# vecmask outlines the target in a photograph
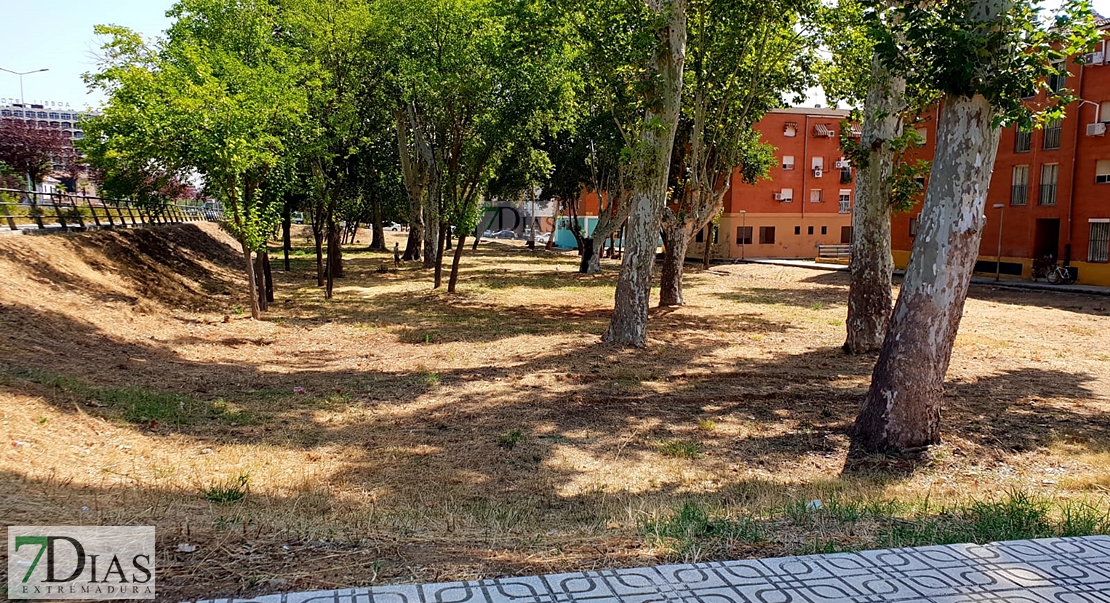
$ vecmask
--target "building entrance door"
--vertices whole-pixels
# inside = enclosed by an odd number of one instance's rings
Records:
[[[1037,219],[1034,240],[1034,259],[1039,259],[1051,254],[1056,260],[1060,258],[1059,247],[1060,225],[1060,219]]]

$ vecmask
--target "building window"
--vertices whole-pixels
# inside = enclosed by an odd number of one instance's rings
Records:
[[[737,230],[736,240],[738,244],[750,245],[752,242],[753,227],[739,226],[738,225]]]
[[[920,139],[919,144],[923,145],[927,144],[927,128],[916,128],[915,131],[917,135]]]
[[[67,129],[71,129],[73,125],[69,122],[62,122],[61,124],[62,128]]]
[[[784,131],[784,137],[796,137],[798,128],[797,123],[790,122],[785,124]]]
[[[712,226],[712,244],[717,244],[719,241],[719,230],[718,226]],[[698,231],[695,238],[695,242],[700,243],[704,242],[705,238],[705,233],[706,229],[702,228],[704,229]]]
[[[838,199],[838,212],[843,214],[851,212],[851,189],[840,189]]]
[[[1044,133],[1044,140],[1043,149],[1048,150],[1059,149],[1062,129],[1062,119],[1054,119],[1046,122]]]
[[[850,184],[852,181],[852,170],[850,166],[841,168],[841,172],[840,181],[841,184]]]
[[[1104,263],[1110,261],[1110,219],[1103,219],[1099,220],[1091,220],[1090,225],[1089,250],[1088,261]]]
[[[81,139],[85,136],[84,135],[83,132],[79,131],[75,131],[77,132],[74,132],[74,138]]]
[[[812,226],[808,226],[807,233],[809,235],[813,235],[814,233],[814,227]]]
[[[1048,84],[1050,90],[1050,94],[1058,94],[1065,86],[1067,75],[1065,71],[1064,73],[1049,75]],[[1055,70],[1060,70],[1064,69],[1064,65],[1062,61],[1057,61],[1052,64],[1052,68]]]
[[[801,226],[795,226],[794,230],[794,234],[796,235],[800,235],[801,233]]]
[[[818,203],[822,202],[822,189],[811,189],[810,200],[813,203]]]
[[[782,202],[792,202],[793,198],[793,192],[792,188],[783,188],[780,193]]]
[[[1103,123],[1110,123],[1110,101],[1105,101],[1101,103],[1099,113],[1099,120]]]
[[[795,160],[794,156],[783,156],[782,166],[784,170],[795,170]]]
[[[915,217],[911,217],[909,221],[909,236],[912,238],[916,237],[918,233],[919,223],[919,219]]]
[[[55,112],[49,112],[49,119],[54,120],[60,119],[59,113]]]
[[[1020,165],[1013,168],[1011,195],[1011,205],[1019,206],[1023,206],[1027,204],[1028,196],[1028,187],[1029,167],[1026,165]]]
[[[823,169],[823,157],[812,157],[812,163],[811,167],[815,170]]]
[[[771,226],[764,226],[759,228],[759,244],[775,244],[775,227]]]
[[[827,226],[822,226],[821,229],[821,234],[823,235],[828,235]]]
[[[42,111],[38,111],[40,112],[37,112],[37,117],[40,119],[48,119],[48,116],[47,112]]]
[[[1040,194],[1039,201],[1040,205],[1056,205],[1058,173],[1058,164],[1043,164],[1040,183]]]
[[[62,113],[61,115],[61,119],[65,120],[69,120],[73,118],[72,114],[68,113]]]
[[[1098,160],[1096,166],[1096,183],[1110,183],[1110,160]]]
[[[1027,152],[1031,150],[1031,144],[1032,132],[1029,130],[1025,130],[1018,126],[1015,129],[1015,145],[1014,152]]]
[[[20,110],[16,110],[13,112],[13,116],[17,118],[23,118],[24,116],[24,112]]]

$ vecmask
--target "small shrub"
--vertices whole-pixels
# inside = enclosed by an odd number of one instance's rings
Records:
[[[671,556],[687,562],[694,562],[705,559],[728,558],[737,543],[761,542],[764,536],[758,525],[749,517],[716,519],[701,505],[688,501],[668,517],[659,520],[645,522],[641,529],[653,545],[670,550]]]
[[[523,439],[524,435],[523,430],[517,429],[507,434],[503,435],[498,438],[498,443],[499,447],[510,450],[514,449],[519,442]]]
[[[700,458],[702,450],[699,442],[688,440],[663,440],[658,443],[657,448],[658,452],[663,455],[676,458],[684,458],[693,459]]]
[[[201,494],[207,501],[218,504],[224,504],[235,503],[243,501],[249,492],[249,473],[243,473],[232,479],[226,479],[207,488],[201,488]]]
[[[699,429],[709,432],[715,430],[717,426],[716,422],[712,419],[708,418],[699,418],[697,422]]]

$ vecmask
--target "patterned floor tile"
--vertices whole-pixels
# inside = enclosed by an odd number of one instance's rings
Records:
[[[1110,603],[1110,536],[1009,542],[984,545],[951,545],[771,559],[704,563],[436,584],[387,586],[364,589],[262,596],[252,600],[204,602],[209,603]]]

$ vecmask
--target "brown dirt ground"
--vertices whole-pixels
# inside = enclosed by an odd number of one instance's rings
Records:
[[[0,238],[0,496],[3,524],[137,524],[158,526],[160,600],[652,564],[665,559],[641,534],[642,522],[693,499],[728,515],[765,514],[791,501],[835,498],[949,501],[993,497],[1014,486],[1055,499],[1105,497],[1110,479],[1110,298],[973,287],[950,370],[944,416],[945,444],[913,472],[874,470],[842,475],[847,431],[867,384],[873,359],[842,355],[845,274],[741,264],[688,273],[688,307],[653,312],[648,350],[623,350],[598,343],[613,299],[614,264],[598,277],[574,274],[577,257],[493,241],[466,255],[459,295],[430,291],[428,272],[409,265],[392,271],[392,255],[351,252],[334,300],[325,301],[315,283],[312,258],[301,252],[288,274],[275,262],[278,301],[262,322],[248,320],[238,257],[225,233],[206,224],[151,230]],[[125,421],[119,404],[125,395],[166,399],[208,411],[189,423]],[[731,549],[732,556],[770,556],[805,550],[815,535],[789,529],[771,541]],[[240,504],[209,503],[200,491],[248,475],[250,492]],[[699,458],[666,456],[665,442],[697,443]],[[849,544],[858,536],[847,532],[823,535]],[[198,546],[194,553],[174,553],[179,542]]]

